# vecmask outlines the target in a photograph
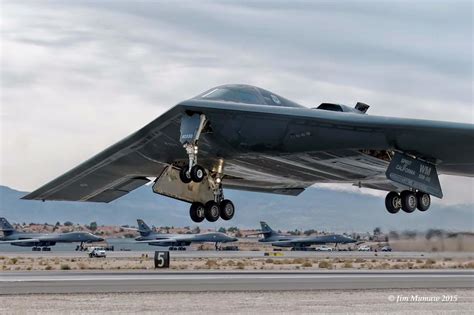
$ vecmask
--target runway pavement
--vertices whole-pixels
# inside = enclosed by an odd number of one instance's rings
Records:
[[[371,252],[349,251],[336,251],[332,252],[312,251],[282,251],[283,258],[324,258],[328,257],[333,258],[387,258],[406,259],[429,258],[463,258],[474,259],[474,253],[470,252]],[[170,256],[178,258],[259,258],[264,257],[264,251],[207,251],[188,250],[184,251],[170,251]],[[12,252],[0,252],[0,255],[8,258],[19,257],[33,258],[37,257],[56,258],[54,257],[65,258],[72,258],[87,257],[87,252],[79,252],[75,251],[65,252],[55,252],[54,249],[50,252],[34,252],[30,251]],[[154,250],[148,251],[111,251],[107,252],[107,257],[112,258],[121,258],[140,257],[145,254],[153,258]],[[157,247],[156,250],[166,251],[168,249]]]
[[[192,292],[215,291],[279,291],[341,289],[377,289],[450,288],[474,288],[474,271],[452,271],[430,270],[428,271],[340,271],[318,272],[178,272],[149,271],[131,272],[52,271],[48,272],[5,272],[0,274],[0,295],[47,293],[75,293],[150,292]]]

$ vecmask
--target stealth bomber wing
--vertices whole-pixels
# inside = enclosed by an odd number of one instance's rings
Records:
[[[232,219],[235,211],[234,204],[223,196],[225,188],[296,196],[314,183],[349,183],[357,186],[388,191],[385,204],[389,212],[427,210],[431,203],[431,196],[441,198],[443,194],[437,174],[447,174],[473,177],[474,173],[474,126],[470,124],[375,116],[367,115],[369,106],[358,102],[354,108],[340,104],[324,103],[315,108],[308,108],[261,88],[245,85],[224,85],[212,89],[194,98],[180,103],[138,131],[24,197],[24,199],[110,202],[153,180],[153,192],[190,203],[190,217],[195,222]]]

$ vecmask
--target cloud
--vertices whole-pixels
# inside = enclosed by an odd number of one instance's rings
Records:
[[[361,101],[371,104],[370,114],[469,122],[474,122],[472,99],[472,1],[414,3],[409,1],[389,2],[380,1],[342,2],[323,1],[267,2],[239,1],[213,2],[85,1],[51,1],[22,3],[11,1],[2,3],[1,110],[1,183],[21,189],[30,190],[73,167],[104,148],[139,128],[181,100],[194,96],[216,85],[235,82],[259,85],[308,106],[316,106],[324,100],[350,104]],[[472,193],[466,192],[465,187],[472,187],[472,180],[455,180],[448,185],[457,193],[456,201],[472,203]]]

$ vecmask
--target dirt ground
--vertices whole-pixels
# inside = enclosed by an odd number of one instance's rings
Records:
[[[245,292],[145,293],[115,294],[67,294],[29,295],[27,304],[24,296],[0,296],[0,314],[49,314],[56,313],[79,314],[85,313],[100,314],[107,313],[126,314],[136,313],[145,314],[157,313],[174,314],[207,314],[211,313],[268,314],[297,314],[330,313],[415,314],[451,313],[462,314],[470,314],[474,306],[474,295],[472,290],[466,289],[438,289],[434,290],[414,289],[402,290],[335,290],[313,291],[249,292]],[[397,297],[418,297],[428,299],[438,298],[442,299],[443,295],[456,296],[458,301],[444,302],[422,302],[418,301],[402,302],[397,302]]]
[[[427,258],[407,259],[382,257],[364,258],[291,258],[277,257],[265,258],[211,258],[174,258],[170,266],[170,270],[303,270],[334,269],[359,269],[376,270],[399,269],[474,269],[474,260],[467,258]],[[143,255],[139,257],[107,258],[93,258],[83,257],[79,258],[41,257],[15,257],[11,258],[0,256],[0,271],[43,270],[117,270],[154,269],[153,258]]]

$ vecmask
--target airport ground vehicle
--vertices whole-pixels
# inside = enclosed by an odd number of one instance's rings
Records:
[[[386,252],[391,252],[392,250],[393,249],[389,246],[385,246],[381,248],[381,251]]]
[[[106,252],[104,248],[102,247],[92,247],[91,249],[90,247],[89,257],[92,258],[106,258]]]
[[[332,248],[325,245],[320,246],[316,247],[316,251],[327,251],[331,252],[332,250]]]
[[[363,245],[359,247],[358,250],[359,251],[371,251],[371,247],[367,245]]]
[[[401,209],[407,213],[429,210],[432,196],[443,198],[437,173],[470,177],[474,176],[474,124],[470,124],[366,115],[370,105],[359,102],[354,107],[331,103],[322,103],[315,108],[308,108],[261,88],[240,83],[215,87],[191,99],[181,102],[136,132],[108,148],[61,176],[23,197],[23,199],[110,202],[148,183],[153,182],[152,192],[190,203],[189,214],[193,222],[228,220],[233,218],[235,211],[232,201],[224,197],[224,188],[296,196],[315,183],[346,183],[366,188],[387,191],[385,206],[389,213],[395,214]]]

